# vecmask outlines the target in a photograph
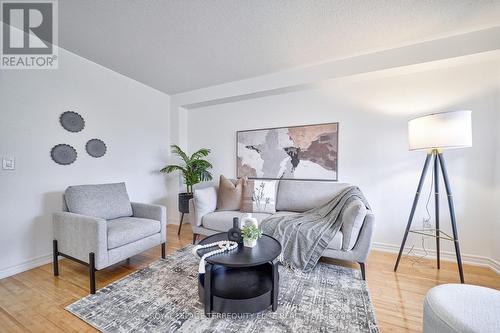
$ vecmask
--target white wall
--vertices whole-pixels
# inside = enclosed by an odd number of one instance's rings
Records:
[[[215,174],[224,174],[231,177],[235,177],[235,134],[236,130],[330,122],[340,122],[339,153],[339,181],[357,184],[363,189],[375,212],[377,221],[374,241],[381,245],[388,244],[388,248],[399,246],[426,152],[409,152],[407,138],[407,120],[420,114],[461,109],[473,109],[473,125],[474,147],[467,149],[446,151],[449,173],[453,188],[463,254],[492,258],[495,244],[491,230],[496,217],[494,152],[496,147],[497,117],[499,110],[498,71],[499,65],[497,61],[475,62],[450,66],[440,65],[441,69],[411,70],[407,72],[386,71],[337,79],[321,87],[216,105],[190,109],[188,113],[188,146],[191,151],[205,146],[213,150],[212,159]],[[442,223],[444,229],[450,231],[446,203],[444,194],[441,201]],[[421,223],[424,209],[421,203],[414,225]],[[408,244],[420,245],[418,239],[413,237]],[[428,248],[433,248],[435,244],[430,240],[425,243]],[[451,244],[444,244],[444,250],[453,250]],[[428,186],[423,193],[428,193]]]
[[[495,167],[496,173],[496,200],[497,214],[496,218],[492,220],[493,248],[493,259],[500,263],[500,241],[498,241],[500,238],[500,205],[497,203],[500,203],[500,130],[497,130],[496,135],[496,142],[497,144],[495,153],[496,159]],[[498,90],[497,109],[500,109],[500,67],[497,71],[498,83]],[[497,117],[497,128],[500,129],[500,113]]]
[[[59,50],[59,70],[0,71],[0,156],[15,156],[17,165],[14,171],[0,170],[0,278],[10,275],[50,260],[52,233],[51,213],[60,210],[62,203],[61,194],[68,185],[126,181],[131,200],[144,202],[165,204],[167,194],[165,178],[156,171],[166,163],[169,141],[169,96],[66,51]],[[67,143],[76,148],[78,155],[76,162],[68,166],[61,166],[52,161],[49,154],[52,147],[59,143]],[[71,133],[63,129],[59,123],[59,115],[66,110],[73,110],[84,116],[86,122],[85,129],[78,133]],[[85,151],[85,142],[92,138],[101,138],[107,145],[108,151],[104,157],[98,159],[90,157]]]

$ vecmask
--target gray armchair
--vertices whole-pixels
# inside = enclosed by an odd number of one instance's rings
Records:
[[[59,276],[58,263],[58,257],[62,256],[88,266],[90,278],[90,292],[95,294],[95,272],[99,270],[131,257],[150,248],[161,244],[162,258],[165,258],[166,226],[166,208],[162,206],[130,202],[124,183],[70,186],[65,192],[64,199],[66,211],[54,213],[53,218],[54,237],[53,246],[54,276]]]

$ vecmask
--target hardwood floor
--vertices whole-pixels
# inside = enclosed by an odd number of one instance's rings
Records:
[[[0,332],[95,332],[93,328],[64,310],[66,306],[88,294],[88,272],[85,266],[64,259],[60,261],[60,276],[56,279],[52,274],[52,263],[0,280]],[[421,328],[423,299],[429,288],[442,283],[457,283],[459,279],[455,263],[443,262],[440,270],[435,269],[435,260],[426,260],[413,266],[409,260],[403,258],[397,274],[392,271],[396,256],[388,253],[372,251],[367,264],[367,280],[378,323],[382,332],[420,332]],[[101,271],[97,272],[97,288],[102,287],[140,268],[144,267],[160,258],[160,246]],[[464,265],[466,283],[481,285],[500,290],[500,275],[486,268]],[[184,225],[181,235],[177,237],[177,225],[168,225],[167,254],[191,242],[192,236],[189,225]],[[327,262],[358,268],[358,266],[334,261]]]

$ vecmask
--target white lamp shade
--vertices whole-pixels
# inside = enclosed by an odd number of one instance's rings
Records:
[[[471,111],[456,111],[433,114],[412,119],[408,122],[409,140],[409,150],[430,149],[445,149],[471,147],[472,143]]]

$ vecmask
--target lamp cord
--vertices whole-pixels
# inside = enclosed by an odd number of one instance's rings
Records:
[[[422,229],[426,229],[426,223],[430,221],[431,219],[431,215],[429,209],[430,197],[431,199],[433,188],[434,190],[434,168],[432,168],[431,175],[431,185],[429,191],[428,197],[426,203],[425,208],[427,215],[427,217],[422,220]],[[428,257],[428,252],[425,246],[425,240],[426,240],[424,235],[421,235],[421,246],[424,253],[423,255],[416,257],[409,257],[409,259],[412,264],[412,266],[416,264],[421,262],[427,255]],[[408,250],[407,255],[408,256],[413,252],[415,245],[411,245],[413,246]]]

